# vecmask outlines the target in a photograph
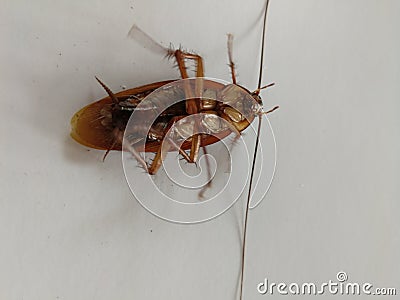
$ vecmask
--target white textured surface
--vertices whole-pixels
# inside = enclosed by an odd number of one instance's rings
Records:
[[[229,79],[226,54],[226,32],[236,35],[234,50],[240,82],[251,89],[256,88],[260,22],[256,23],[263,6],[263,1],[96,1],[1,1],[0,17],[2,45],[0,51],[1,119],[0,136],[0,299],[14,300],[27,299],[234,299],[239,267],[240,245],[239,207],[210,222],[188,226],[172,224],[158,219],[143,209],[131,196],[123,175],[120,154],[111,154],[105,163],[101,163],[102,152],[89,151],[69,139],[69,119],[77,109],[105,95],[93,78],[98,74],[113,90],[178,77],[169,63],[125,37],[134,22],[164,45],[181,44],[204,55],[207,76]],[[273,281],[298,282],[311,281],[320,282],[334,279],[337,271],[346,270],[351,281],[361,282],[368,281],[377,286],[398,286],[400,256],[399,179],[400,78],[399,1],[271,0],[267,42],[265,83],[275,81],[278,85],[263,95],[267,106],[279,104],[282,109],[270,116],[278,143],[278,165],[276,178],[266,200],[250,214],[245,299],[258,299],[255,285],[266,277]]]

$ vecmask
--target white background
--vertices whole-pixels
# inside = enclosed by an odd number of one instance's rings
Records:
[[[241,204],[213,221],[195,225],[181,225],[165,222],[148,213],[131,195],[123,174],[120,153],[112,153],[105,163],[101,163],[102,151],[88,150],[69,138],[70,117],[81,107],[105,95],[93,78],[96,74],[114,90],[179,77],[170,62],[150,52],[125,36],[134,22],[164,45],[180,44],[201,54],[205,60],[206,75],[229,80],[226,52],[226,32],[235,34],[234,54],[241,84],[252,90],[256,87],[263,1],[148,1],[44,1],[4,1],[0,3],[1,64],[0,155],[0,299],[122,299],[235,299],[238,282],[240,256]],[[400,3],[396,1],[271,0],[269,14],[264,83],[275,81],[277,86],[262,93],[266,108],[278,104],[282,107],[270,117],[278,143],[277,175],[267,197],[250,215],[245,290],[245,299],[261,299],[269,297],[256,294],[256,285],[266,277],[273,282],[323,282],[335,279],[338,271],[346,271],[351,282],[370,282],[378,287],[400,287],[399,190],[400,163],[399,159],[400,39]]]

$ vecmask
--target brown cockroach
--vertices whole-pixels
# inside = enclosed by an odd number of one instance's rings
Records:
[[[94,149],[106,150],[103,160],[111,150],[122,150],[122,137],[129,119],[138,104],[147,96],[155,90],[175,80],[157,82],[125,90],[114,94],[107,86],[96,77],[96,79],[108,94],[108,96],[84,107],[73,116],[71,122],[71,137],[81,144]],[[260,112],[262,101],[259,95],[260,90],[272,85],[260,87],[262,67],[260,70],[260,80],[258,89],[252,92],[237,84],[234,65],[232,57],[232,35],[228,35],[228,54],[232,80],[232,85],[238,86],[248,92],[260,106],[251,115],[246,118],[228,104],[226,102],[234,102],[235,99],[226,101],[223,105],[208,100],[194,99],[189,99],[184,102],[171,106],[160,115],[151,128],[151,132],[147,137],[145,149],[136,150],[157,153],[163,141],[166,130],[181,117],[199,113],[210,113],[218,115],[230,123],[229,129],[214,135],[195,135],[189,140],[182,144],[181,149],[171,149],[171,151],[177,150],[191,163],[197,162],[199,148],[215,143],[229,135],[233,132],[238,135],[245,130]],[[203,60],[199,55],[179,49],[175,50],[167,49],[157,44],[156,46],[162,48],[167,56],[176,60],[182,79],[189,78],[185,61],[194,59],[196,66],[195,77],[204,77]],[[162,163],[160,154],[156,157],[151,165],[142,164],[149,174],[155,174],[158,170]],[[137,32],[153,44],[157,43],[134,25],[130,32]],[[208,86],[204,89],[212,89],[217,87]],[[229,85],[226,90],[229,94]],[[188,149],[190,154],[185,154]]]
[[[162,163],[161,147],[167,130],[176,122],[185,116],[203,113],[216,115],[224,119],[231,125],[227,128],[212,135],[196,134],[185,140],[178,149],[171,147],[168,151],[178,151],[189,163],[196,163],[201,146],[206,154],[206,146],[215,143],[233,133],[239,136],[251,123],[255,118],[259,119],[250,179],[244,220],[242,254],[240,294],[242,300],[243,290],[244,264],[246,243],[247,222],[256,158],[259,142],[262,115],[274,111],[278,106],[266,112],[262,110],[262,101],[259,94],[261,90],[272,85],[261,86],[262,76],[267,13],[269,0],[267,0],[265,6],[263,25],[259,73],[258,86],[256,90],[252,92],[237,84],[234,64],[232,56],[232,35],[228,35],[228,58],[232,81],[231,86],[237,86],[248,92],[258,104],[258,107],[253,108],[250,116],[243,117],[236,109],[225,102],[219,103],[185,95],[187,100],[173,105],[166,109],[156,120],[151,127],[146,139],[144,148],[135,148],[135,144],[128,149],[123,149],[123,137],[128,121],[136,107],[144,98],[157,89],[176,80],[157,82],[121,91],[115,94],[102,82],[96,76],[96,79],[105,90],[109,96],[84,107],[73,116],[71,122],[71,135],[74,140],[85,146],[106,151],[103,160],[111,150],[120,150],[130,151],[149,174],[156,174]],[[141,36],[146,42],[154,45],[164,51],[167,57],[175,59],[182,79],[189,78],[185,61],[193,60],[196,66],[195,77],[204,77],[203,58],[197,54],[180,49],[174,50],[165,48],[158,44],[134,25],[130,32]],[[149,166],[138,153],[143,151],[156,153],[155,158]],[[211,83],[203,89],[213,89],[217,88],[218,83]],[[229,86],[226,86],[227,94],[224,96],[229,97]],[[229,103],[240,100],[230,99]]]

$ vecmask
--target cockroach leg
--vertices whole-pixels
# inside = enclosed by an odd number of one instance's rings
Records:
[[[241,134],[239,130],[237,129],[235,125],[228,121],[226,122],[229,129],[234,133],[234,137],[231,144],[230,151],[232,151],[233,147],[236,145],[241,136]],[[222,117],[226,120],[230,119],[229,118],[227,115],[223,114]]]
[[[175,141],[170,138],[167,138],[168,141],[174,149],[178,151],[183,157],[187,162],[192,163],[192,160],[191,162],[190,158],[186,152],[175,143]]]
[[[163,158],[164,160],[166,156],[170,149],[176,149],[174,144],[171,143],[171,139],[167,138],[164,138],[163,141],[162,145],[158,148],[157,152],[151,164],[148,168],[148,173],[151,175],[155,175],[158,171],[162,164]],[[178,147],[178,150],[182,155],[181,151],[185,152]],[[185,153],[186,155],[183,157],[187,158],[187,154]]]
[[[164,142],[164,145],[159,147],[157,152],[151,164],[148,168],[148,173],[151,175],[155,175],[161,166],[163,158],[165,158],[165,157],[169,150],[165,145],[166,142]]]
[[[189,158],[190,156],[190,162],[194,162],[193,163],[197,162],[199,152],[201,141],[201,136],[200,134],[196,134],[192,136],[192,141],[190,153]],[[195,121],[194,128],[198,127]]]
[[[163,47],[138,27],[134,24],[127,35],[137,40],[151,49],[159,53],[164,53],[168,57],[175,57],[182,79],[189,78],[186,65],[185,64],[185,59],[194,60],[196,65],[195,77],[204,77],[204,70],[202,57],[196,54],[183,51],[181,49],[173,50]],[[188,114],[197,114],[200,110],[200,99],[202,91],[202,84],[196,82],[196,96],[193,95],[192,90],[189,84],[185,84],[184,88],[186,100],[186,110]],[[190,152],[190,162],[196,162],[197,160],[201,139],[201,135],[195,134],[192,138],[192,146]],[[194,129],[200,128],[200,124],[196,120]]]
[[[123,144],[124,150],[125,150],[131,153],[138,162],[143,169],[149,173],[151,173],[147,170],[149,170],[149,168],[147,164],[143,158],[140,154],[133,146],[128,143]]]
[[[153,131],[153,133],[155,133],[159,135],[160,140],[167,139],[169,143],[172,147],[173,149],[178,151],[183,157],[187,162],[192,163],[194,163],[193,162],[188,155],[185,150],[181,149],[181,147],[172,139],[167,136],[165,136],[165,132],[168,132],[174,124],[183,118],[185,117],[181,116],[175,116],[177,117],[173,117],[169,122],[164,132],[157,132]]]
[[[102,161],[104,162],[106,158],[110,152],[114,147],[117,143],[117,139],[114,139],[113,143],[112,144],[106,151],[103,157]]]
[[[174,52],[174,55],[180,71],[182,79],[188,78],[187,69],[185,63],[185,59],[193,59],[196,63],[196,77],[204,77],[204,73],[203,62],[201,56],[192,53],[184,52],[179,49]],[[192,93],[192,90],[188,82],[184,84],[185,95],[187,99],[186,102],[186,110],[188,114],[193,115],[199,113],[200,109],[200,102],[202,90],[202,85],[196,81],[196,85],[195,90],[196,94],[195,97]],[[196,162],[198,157],[199,150],[201,142],[201,134],[194,134],[192,137],[192,143],[189,157],[191,162]],[[197,132],[200,127],[200,121],[196,119],[194,126],[194,132]]]
[[[190,59],[195,60],[196,64],[196,77],[204,77],[204,73],[203,64],[201,56],[195,54],[184,52],[179,49],[174,52],[174,54],[182,79],[185,79],[189,77],[187,73],[187,68],[185,64],[185,59]],[[194,96],[191,88],[188,82],[184,85],[185,95],[188,100],[186,100],[186,110],[188,114],[197,114],[199,111],[199,106],[200,108],[199,102]],[[196,89],[197,94],[196,97],[200,97],[200,91]]]
[[[235,134],[235,140],[237,140],[241,135],[240,130],[236,127],[234,122],[232,122],[230,117],[226,114],[225,113],[221,113],[221,117],[227,122],[225,122],[227,127]]]
[[[189,77],[187,73],[187,68],[186,68],[184,60],[187,59],[191,59],[195,61],[196,65],[196,77],[204,77],[204,71],[202,57],[196,54],[182,51],[183,50],[177,49],[179,50],[175,50],[174,55],[178,65],[182,78],[183,79],[185,79]]]
[[[233,58],[233,36],[232,34],[228,34],[228,38],[227,43],[228,52],[229,66],[231,71],[232,81],[233,84],[236,84],[235,63],[234,65]]]
[[[142,167],[147,173],[149,168],[147,164],[143,158],[140,154],[131,143],[127,142],[123,143],[123,138],[124,132],[119,130],[115,132],[114,133],[116,138],[115,139],[115,140],[120,142],[122,145],[124,151],[130,152],[133,156],[138,162],[141,167]],[[138,142],[140,141],[136,141],[136,143]]]
[[[112,91],[97,77],[95,76],[96,79],[99,83],[104,89],[108,94],[114,103],[117,104],[119,103],[119,101]]]
[[[148,172],[152,175],[156,174],[160,167],[161,167],[162,161],[166,156],[169,150],[172,149],[177,150],[187,161],[192,163],[191,157],[187,155],[187,153],[176,144],[172,139],[167,136],[165,136],[164,132],[159,132],[154,131],[153,134],[157,134],[162,142],[157,151],[152,163],[148,168]],[[167,133],[173,125],[183,117],[173,117],[169,122],[165,130]]]
[[[118,128],[114,128],[113,132],[113,136],[114,136],[112,141],[111,146],[109,146],[104,155],[102,159],[103,163],[104,162],[106,158],[110,152],[110,151],[114,149],[114,148],[118,143],[122,144],[123,135],[123,131],[119,130]]]
[[[200,191],[198,195],[199,199],[203,199],[205,191],[211,188],[212,183],[211,172],[211,168],[207,150],[206,151],[206,146],[202,146],[203,152],[205,156],[207,172],[207,183]]]

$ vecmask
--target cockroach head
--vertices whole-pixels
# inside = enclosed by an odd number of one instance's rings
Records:
[[[259,94],[259,90],[258,92],[256,91],[254,92],[252,92],[251,95],[258,104],[262,106],[263,104],[262,99]]]
[[[259,94],[260,94],[261,90],[271,87],[275,85],[275,83],[272,83],[268,84],[264,86],[258,88],[254,91],[251,94],[254,99],[261,105],[263,105],[262,100]]]

